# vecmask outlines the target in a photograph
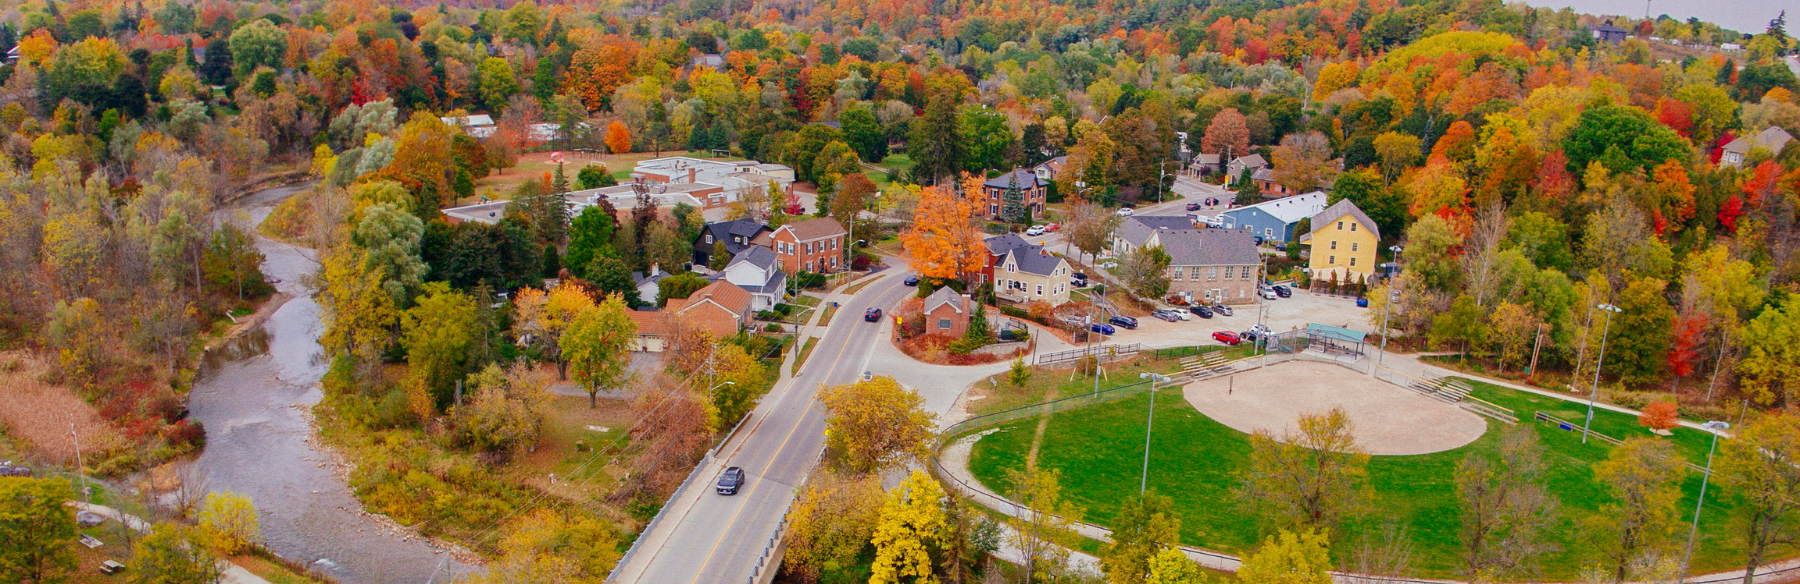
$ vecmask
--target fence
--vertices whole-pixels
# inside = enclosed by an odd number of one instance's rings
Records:
[[[724,447],[750,419],[751,415],[746,414],[728,432],[724,433],[716,444],[695,465],[690,473],[659,509],[657,513],[639,534],[637,538],[608,574],[606,582],[614,582],[620,570],[627,565],[638,549],[645,536],[653,532],[660,522],[672,502],[676,501],[699,476],[716,460]]]
[[[770,568],[780,560],[781,550],[780,546],[789,522],[785,509],[782,518],[766,543],[751,573],[747,578],[746,584],[756,584],[763,575],[765,570]],[[810,480],[810,476],[795,487],[793,498],[789,499],[788,510],[798,500],[807,484]],[[825,448],[821,448],[818,458],[814,463],[821,462],[827,452]]]
[[[1542,411],[1538,411],[1533,413],[1535,421],[1551,424],[1564,431],[1581,431],[1594,438],[1613,446],[1620,446],[1624,442],[1617,438],[1589,429],[1584,429],[1581,425],[1555,417]],[[1679,461],[1690,470],[1704,474],[1708,471],[1704,467],[1685,461]]]
[[[1098,355],[1101,362],[1115,361],[1136,356],[1142,349],[1139,343],[1100,345],[1037,355],[1036,365],[1050,366],[1074,362],[1086,356]]]

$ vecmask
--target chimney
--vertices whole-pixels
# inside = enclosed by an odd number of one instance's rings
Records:
[[[657,263],[653,263],[649,268],[648,277],[655,277],[660,274],[659,266]]]
[[[688,182],[691,183],[695,182],[696,178],[696,169],[689,167],[688,170]]]

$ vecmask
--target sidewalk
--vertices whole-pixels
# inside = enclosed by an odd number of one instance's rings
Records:
[[[152,524],[134,516],[113,508],[104,506],[72,501],[68,504],[78,510],[85,510],[109,519],[120,522],[136,532],[146,533],[151,530]],[[233,563],[227,562],[229,567],[222,572],[219,582],[223,584],[271,584],[270,582]]]

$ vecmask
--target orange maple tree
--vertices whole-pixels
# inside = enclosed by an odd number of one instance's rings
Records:
[[[1667,431],[1679,425],[1677,405],[1673,402],[1664,400],[1652,403],[1644,408],[1639,417],[1640,424],[1653,430]]]
[[[615,153],[625,153],[630,152],[632,144],[630,131],[622,121],[615,120],[608,125],[604,140],[610,152]]]
[[[924,278],[952,279],[980,269],[986,260],[986,249],[971,219],[981,206],[976,198],[981,192],[981,179],[965,175],[960,194],[954,186],[942,184],[924,188],[920,194],[912,224],[900,235],[903,246],[913,259],[913,265]]]

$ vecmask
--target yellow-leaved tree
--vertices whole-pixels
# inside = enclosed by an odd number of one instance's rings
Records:
[[[630,345],[637,335],[636,323],[626,314],[629,309],[620,295],[609,295],[605,301],[578,314],[570,324],[562,340],[562,351],[576,379],[590,396],[590,407],[596,407],[597,394],[602,388],[620,385],[626,379]]]
[[[232,492],[216,492],[208,494],[198,515],[202,529],[207,533],[215,549],[224,555],[235,555],[245,552],[260,540],[260,529],[256,510],[252,501],[248,496]]]
[[[387,341],[398,316],[393,297],[383,285],[383,274],[379,271],[363,269],[365,252],[356,245],[341,245],[325,254],[317,280],[319,305],[323,311],[327,328],[319,341],[328,355],[350,355],[360,363],[373,364]]]
[[[981,180],[971,176],[964,176],[961,193],[946,185],[935,185],[920,192],[911,226],[900,234],[904,248],[913,258],[913,266],[924,278],[953,279],[981,268],[986,258],[986,250],[979,232],[975,228],[971,217],[979,210],[980,202],[976,197],[981,193]]]
[[[1264,541],[1261,547],[1244,559],[1243,564],[1237,573],[1237,579],[1246,584],[1331,584],[1333,580],[1327,570],[1331,567],[1328,536],[1322,531],[1308,528],[1297,532],[1284,530]]]
[[[531,288],[521,290],[515,300],[515,329],[529,338],[529,343],[538,350],[540,356],[551,360],[557,364],[559,379],[567,379],[567,361],[562,348],[561,340],[570,325],[578,315],[594,307],[594,302],[581,286],[565,280],[563,283],[547,292]]]
[[[947,528],[944,509],[941,503],[944,493],[936,481],[920,470],[914,470],[906,480],[892,491],[880,512],[880,519],[872,539],[876,552],[869,584],[898,584],[902,582],[936,582],[929,544],[938,542]]]
[[[862,472],[875,472],[927,453],[935,416],[923,409],[923,396],[904,388],[892,377],[882,376],[870,380],[824,388],[817,396],[827,409],[827,427],[828,443],[833,451],[842,453],[847,467]]]

